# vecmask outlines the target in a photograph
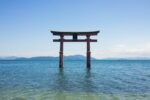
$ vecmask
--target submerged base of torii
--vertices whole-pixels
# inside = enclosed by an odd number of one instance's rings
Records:
[[[96,35],[100,32],[98,31],[84,32],[64,32],[56,31],[52,31],[50,32],[54,34],[52,35],[60,36],[60,39],[53,39],[53,42],[60,42],[60,46],[59,59],[59,67],[62,68],[63,68],[63,46],[64,48],[63,43],[66,42],[86,42],[87,44],[87,49],[86,60],[86,64],[87,68],[91,68],[91,55],[90,46],[90,42],[97,42],[97,40],[95,39],[90,39],[90,36]],[[64,39],[64,36],[71,36],[74,38],[70,39]],[[86,39],[78,39],[78,36],[86,36]]]

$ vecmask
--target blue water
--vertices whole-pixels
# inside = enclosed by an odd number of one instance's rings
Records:
[[[106,95],[106,99],[111,100],[119,100],[121,96],[125,96],[124,98],[131,95],[133,99],[135,96],[140,99],[150,100],[150,61],[142,60],[131,60],[127,61],[121,60],[122,61],[108,60],[104,60],[100,61],[92,61],[92,68],[89,70],[86,68],[85,61],[64,61],[64,69],[58,69],[58,61],[0,61],[0,100],[51,100],[50,97],[57,100],[61,94],[60,100],[67,100],[65,99],[72,100],[67,98],[61,98],[67,95],[68,96],[73,96],[70,98],[75,98],[79,96],[88,94],[92,95],[96,98],[98,98],[93,100],[99,100],[99,95],[103,94]],[[107,98],[107,95],[115,95],[116,97],[119,95],[118,99]],[[80,97],[84,100],[89,97]],[[55,94],[60,94],[59,96]],[[38,99],[43,98],[45,99]]]

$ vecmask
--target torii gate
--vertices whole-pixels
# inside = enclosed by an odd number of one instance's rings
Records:
[[[90,46],[90,42],[97,42],[97,40],[95,39],[90,39],[90,36],[96,35],[100,32],[98,31],[84,32],[64,32],[56,31],[52,31],[50,32],[54,34],[52,35],[59,36],[60,36],[60,39],[53,39],[53,42],[60,42],[60,46],[59,59],[59,67],[62,68],[63,68],[63,42],[87,42],[87,47],[86,62],[87,68],[90,68],[91,66],[91,57]],[[70,39],[64,39],[64,36],[71,36],[74,38]],[[78,39],[78,36],[86,36],[86,39]]]

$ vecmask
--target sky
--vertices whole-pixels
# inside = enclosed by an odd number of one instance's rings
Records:
[[[150,57],[150,0],[0,0],[0,57],[9,56],[27,57],[38,56],[59,56],[59,44],[52,41],[56,37],[52,36],[51,30],[60,31],[91,31],[100,30],[98,36],[91,38],[95,38],[99,41],[96,43],[91,43],[91,53],[93,57],[98,58],[121,57]],[[86,55],[86,43],[64,43],[64,55],[75,55],[77,54]]]

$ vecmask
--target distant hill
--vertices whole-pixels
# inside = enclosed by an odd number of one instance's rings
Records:
[[[0,60],[59,60],[59,57],[43,56],[33,57],[29,58],[23,57],[16,57],[12,56],[14,57],[0,57]],[[64,56],[64,60],[86,60],[86,57],[81,55],[73,55],[69,56]],[[96,60],[96,59],[92,57],[91,60]]]
[[[25,57],[19,57],[12,56],[8,57],[0,57],[0,60],[59,60],[59,57],[45,56],[40,56],[27,58]],[[114,58],[116,57],[112,58],[107,58],[97,59],[92,57],[91,60],[150,60],[150,57],[135,57],[121,58]],[[64,60],[86,60],[86,57],[82,55],[73,55],[69,56],[64,56]]]
[[[0,57],[0,60],[14,60],[18,57],[12,56],[8,56],[10,57]]]

